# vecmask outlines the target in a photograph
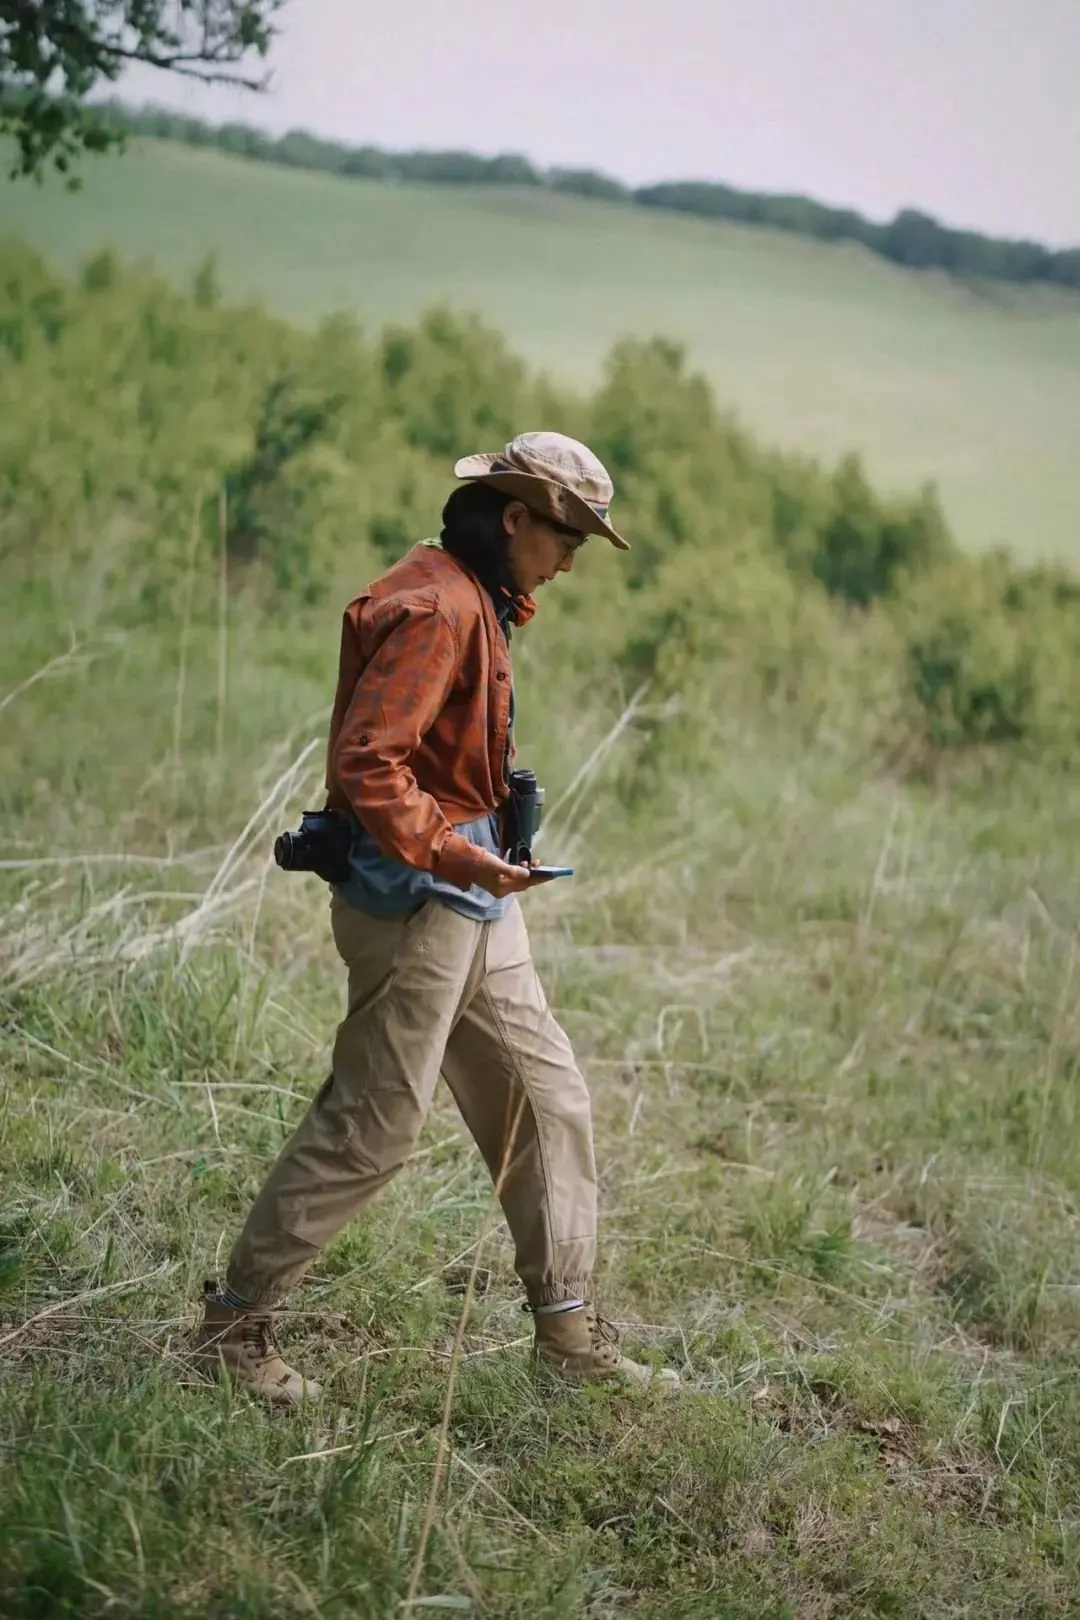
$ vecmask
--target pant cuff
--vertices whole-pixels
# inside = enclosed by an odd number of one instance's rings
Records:
[[[230,1269],[226,1274],[225,1285],[235,1296],[242,1299],[253,1308],[262,1310],[274,1308],[283,1296],[280,1288],[240,1277]]]
[[[532,1307],[555,1304],[571,1299],[589,1300],[590,1296],[591,1279],[587,1278],[573,1278],[536,1286],[526,1283],[527,1304]]]

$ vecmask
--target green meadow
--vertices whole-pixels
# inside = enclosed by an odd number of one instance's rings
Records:
[[[970,545],[996,511],[1021,552],[1068,538],[1077,327],[1065,304],[992,300],[835,249],[559,200],[352,186],[160,147],[94,168],[84,194],[6,189],[5,217],[46,251],[0,246],[0,1614],[7,1620],[374,1620],[442,1613],[505,1620],[1068,1620],[1080,1593],[1080,999],[1079,580]],[[535,1382],[507,1235],[480,1159],[443,1092],[411,1164],[317,1263],[279,1322],[285,1355],[325,1384],[320,1403],[284,1417],[199,1378],[185,1352],[201,1301],[272,1158],[325,1076],[344,989],[320,882],[273,866],[272,837],[316,802],[343,604],[437,522],[453,459],[539,422],[585,438],[612,467],[629,554],[591,543],[514,642],[521,754],[548,788],[542,851],[578,874],[525,899],[535,956],[593,1094],[601,1190],[599,1302],[633,1352],[679,1368],[682,1394],[551,1391]],[[419,308],[437,295],[483,310],[489,324]],[[764,441],[731,419],[771,412]],[[946,514],[918,482],[940,471]],[[834,457],[872,435],[881,454]],[[153,253],[161,278],[129,267]]]

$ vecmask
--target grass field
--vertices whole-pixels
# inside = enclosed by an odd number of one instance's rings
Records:
[[[24,184],[3,189],[0,224],[26,236],[65,269],[104,245],[134,259],[151,258],[169,275],[186,275],[209,250],[218,252],[224,287],[304,321],[347,306],[369,323],[410,316],[436,299],[481,312],[529,359],[562,377],[591,379],[616,337],[660,333],[681,339],[730,405],[753,427],[777,442],[831,458],[859,446],[879,481],[906,486],[934,477],[959,537],[967,544],[1006,543],[1020,554],[1076,556],[1080,530],[1080,300],[1005,288],[973,292],[936,275],[912,276],[858,249],[542,193],[383,186],[267,167],[177,145],[144,143],[122,160],[87,165],[85,190],[77,196]]]
[[[1074,1620],[1080,1589],[1080,1039],[1075,597],[1062,577],[1036,583],[953,558],[865,608],[839,602],[750,515],[770,501],[798,516],[797,490],[751,447],[700,427],[702,391],[644,359],[629,368],[607,430],[642,448],[630,559],[591,545],[514,644],[520,753],[549,789],[542,852],[571,861],[578,875],[526,899],[535,955],[593,1094],[601,1199],[597,1300],[632,1350],[678,1367],[684,1392],[551,1391],[535,1381],[507,1236],[482,1163],[443,1093],[410,1165],[320,1258],[280,1321],[285,1355],[326,1385],[318,1406],[278,1415],[197,1377],[185,1352],[205,1276],[221,1275],[235,1232],[275,1152],[325,1075],[344,990],[320,883],[272,865],[272,835],[317,799],[343,601],[438,512],[455,440],[506,402],[486,334],[451,350],[451,388],[439,342],[416,335],[400,392],[364,348],[101,273],[75,292],[12,253],[0,273],[0,1077],[0,1616],[8,1620],[421,1620],[430,1612],[513,1620]],[[337,435],[268,470],[262,411],[284,368],[301,403],[347,384]],[[924,628],[942,686],[1010,725],[941,736],[913,693],[911,649]],[[958,319],[1048,343],[1050,331],[841,257],[856,290],[871,274],[904,300],[955,300]],[[209,159],[207,174],[247,176],[237,199],[296,185],[280,229],[304,232],[301,202],[345,191]],[[172,154],[99,171],[114,199]],[[85,202],[16,193],[69,233]],[[262,459],[262,480],[236,528],[237,468]],[[719,233],[708,250],[765,254],[765,240]],[[730,468],[731,522],[716,520],[714,467]],[[419,218],[418,195],[358,193],[371,202]],[[231,241],[258,245],[236,202]],[[124,217],[150,220],[164,181]],[[636,558],[642,585],[618,585],[619,566]],[[671,487],[673,459],[695,499]]]
[[[215,638],[164,625],[88,648],[21,693],[5,680],[7,758],[22,759],[5,838],[0,1107],[0,1610],[7,1619],[372,1620],[442,1611],[509,1620],[1009,1620],[1075,1616],[1080,1579],[1080,1454],[1076,974],[1075,787],[938,798],[867,780],[826,746],[796,753],[743,724],[718,725],[706,806],[688,838],[681,801],[615,841],[581,832],[598,785],[552,819],[552,846],[576,856],[582,877],[528,904],[534,944],[554,1003],[573,1037],[594,1095],[603,1193],[600,1296],[630,1345],[676,1364],[689,1389],[671,1400],[603,1392],[551,1397],[531,1383],[508,1246],[478,1157],[444,1096],[410,1167],[319,1264],[282,1326],[287,1355],[329,1383],[320,1408],[283,1419],[197,1381],[182,1357],[203,1274],[220,1269],[237,1222],[277,1146],[322,1076],[342,991],[318,883],[267,868],[267,835],[317,788],[317,750],[330,638],[235,626],[220,752]],[[533,670],[528,748],[548,782],[562,784],[613,719],[598,688],[586,707],[549,666],[541,709]],[[475,1260],[492,1282],[470,1307],[450,1292],[449,1278]]]

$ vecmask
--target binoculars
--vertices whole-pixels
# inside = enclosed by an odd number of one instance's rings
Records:
[[[508,778],[509,794],[505,821],[507,847],[505,858],[511,864],[532,864],[532,845],[541,824],[544,800],[544,789],[539,786],[535,773],[527,768],[511,771]]]

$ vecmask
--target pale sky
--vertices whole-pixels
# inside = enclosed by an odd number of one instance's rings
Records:
[[[882,219],[904,206],[919,207],[952,224],[1065,245],[1080,245],[1080,0],[542,0],[289,0],[272,58],[273,86],[265,96],[188,85],[149,69],[133,70],[117,87],[126,100],[151,100],[220,121],[236,118],[280,133],[293,126],[352,144],[522,152],[538,164],[599,168],[630,183],[679,178],[713,179],[760,190],[799,192]]]

